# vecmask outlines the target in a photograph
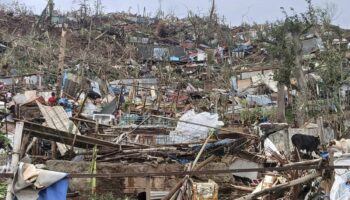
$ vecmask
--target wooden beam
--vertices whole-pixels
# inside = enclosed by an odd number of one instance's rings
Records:
[[[24,129],[25,133],[29,133],[33,136],[35,137],[42,138],[52,141],[62,143],[68,145],[72,145],[72,144],[75,138],[74,147],[85,148],[91,148],[95,145],[113,148],[119,148],[120,146],[127,147],[133,147],[130,145],[120,145],[102,140],[94,138],[81,135],[76,135],[66,132],[51,128],[30,122],[25,121],[24,124]]]
[[[247,67],[247,69],[234,70],[234,72],[239,73],[254,72],[259,71],[272,70],[279,69],[279,67],[275,65],[271,66],[260,67],[244,66],[240,66],[243,67]]]
[[[151,200],[151,177],[147,176],[149,177],[146,177],[146,200]]]
[[[23,122],[16,122],[16,127],[15,131],[13,149],[12,153],[11,166],[11,172],[14,172],[20,159],[20,155],[22,139],[23,134],[24,124]],[[12,195],[13,197],[11,190],[12,186],[12,181],[9,181],[9,183],[7,189],[7,193],[6,200],[12,200]]]
[[[180,189],[182,185],[188,181],[189,177],[190,176],[187,176],[184,178],[174,186],[170,192],[164,197],[163,196],[162,200],[167,200],[171,199],[174,194]],[[209,163],[214,160],[215,160],[216,156],[212,156],[208,158],[201,163],[196,166],[195,166],[193,170],[197,171],[201,169],[207,165]]]
[[[76,118],[79,117],[79,116],[82,112],[86,102],[88,98],[87,91],[84,98],[84,99],[80,108],[79,109],[78,113],[75,115]]]
[[[261,164],[266,163],[267,159],[267,158],[264,157],[256,154],[251,153],[247,151],[239,151],[237,154],[238,157],[248,160]]]
[[[247,192],[253,192],[254,190],[254,188],[253,188],[242,186],[232,185],[231,183],[231,186],[233,189]]]
[[[68,119],[75,121],[79,121],[91,124],[96,125],[96,122],[91,120],[84,119],[76,117],[71,117]],[[99,124],[99,126],[108,127],[113,127],[111,125],[101,124]]]
[[[21,148],[20,153],[20,159],[21,159],[25,156],[26,150],[27,145],[29,144],[30,134],[25,134],[22,138]]]
[[[310,160],[298,162],[290,163],[283,165],[283,167],[299,166],[301,166],[306,165],[304,166],[317,164],[321,162],[322,162],[322,158],[320,158],[318,159]]]

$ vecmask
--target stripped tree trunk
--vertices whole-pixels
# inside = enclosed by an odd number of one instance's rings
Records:
[[[305,76],[302,67],[302,43],[301,43],[299,34],[292,34],[293,44],[294,44],[295,64],[294,75],[297,80],[299,92],[298,92],[296,104],[297,108],[296,109],[296,123],[298,127],[302,127],[304,125],[305,119],[305,112],[307,101],[307,85]]]
[[[62,82],[64,70],[64,60],[65,56],[66,40],[66,32],[63,28],[62,30],[61,37],[60,48],[59,61],[57,71],[57,83],[56,92],[58,97],[60,97]]]
[[[277,121],[281,123],[286,121],[285,116],[285,88],[284,84],[280,83],[278,83],[278,89],[277,106]]]

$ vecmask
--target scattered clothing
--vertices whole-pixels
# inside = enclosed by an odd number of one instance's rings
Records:
[[[48,100],[49,107],[50,106],[55,106],[57,104],[57,100],[55,96],[51,96]]]
[[[70,118],[71,116],[72,118],[73,106],[68,100],[66,97],[63,97],[59,99],[58,104],[62,106],[63,106],[64,109]]]

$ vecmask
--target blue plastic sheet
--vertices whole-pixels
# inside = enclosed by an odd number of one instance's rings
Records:
[[[226,138],[227,139],[220,140],[214,143],[208,144],[207,143],[204,149],[205,150],[211,149],[221,146],[228,146],[237,140],[233,139],[230,139]],[[197,145],[193,147],[193,149],[195,152],[199,151],[202,147],[202,145]]]
[[[67,177],[63,179],[62,179],[45,189],[40,191],[38,200],[66,200],[68,186],[69,182]]]

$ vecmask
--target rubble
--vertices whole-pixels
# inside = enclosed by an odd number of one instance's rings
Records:
[[[320,33],[300,36],[305,83],[309,89],[304,103],[307,122],[297,128],[298,97],[302,96],[299,79],[293,75],[280,79],[283,63],[273,57],[268,44],[260,40],[264,25],[233,27],[220,23],[212,18],[192,15],[182,19],[167,17],[152,17],[122,13],[113,13],[97,16],[90,16],[81,10],[62,15],[50,13],[50,1],[41,16],[26,14],[11,15],[8,10],[0,8],[0,25],[3,30],[0,35],[1,74],[0,79],[1,101],[0,106],[1,128],[0,139],[1,159],[0,178],[10,178],[6,199],[20,198],[28,190],[36,195],[48,190],[64,179],[67,188],[61,187],[63,199],[75,196],[84,199],[101,196],[110,192],[114,199],[128,197],[136,199],[205,199],[209,200],[226,199],[302,199],[314,196],[328,196],[332,199],[342,199],[342,195],[348,195],[348,151],[338,139],[348,137],[349,84],[347,79],[338,80],[334,71],[328,72],[321,54],[327,51]],[[339,57],[328,59],[334,62],[341,58],[342,71],[349,71],[348,48]],[[346,38],[335,38],[329,45],[348,45]],[[47,180],[46,172],[59,176],[56,180]],[[304,138],[314,138],[317,143],[308,144]],[[311,155],[300,150],[310,148],[315,152]],[[331,91],[327,85],[338,85],[337,90]],[[277,115],[282,109],[284,120]],[[338,55],[336,50],[327,53]],[[322,72],[333,75],[327,78]],[[292,140],[300,135],[301,140]]]

